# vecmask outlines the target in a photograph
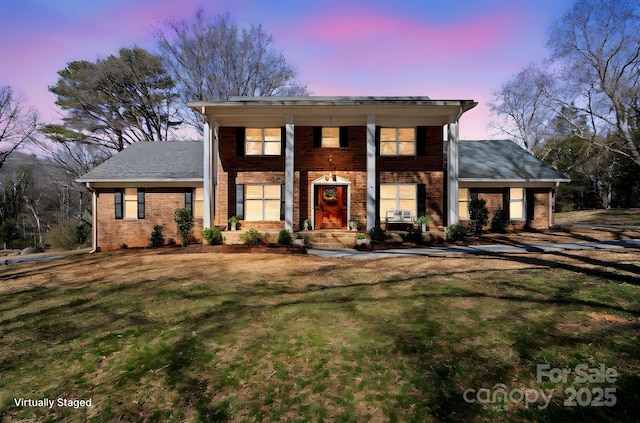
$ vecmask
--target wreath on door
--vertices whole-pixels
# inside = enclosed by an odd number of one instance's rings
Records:
[[[323,200],[326,202],[336,202],[337,200],[337,189],[332,187],[333,188],[325,188],[323,191]]]

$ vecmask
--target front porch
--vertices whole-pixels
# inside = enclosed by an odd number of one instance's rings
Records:
[[[290,235],[295,241],[297,234],[308,240],[309,247],[314,248],[353,248],[357,243],[357,234],[363,234],[365,231],[352,231],[344,229],[324,229],[320,230],[311,230],[295,232]],[[240,235],[247,231],[241,230],[233,231],[223,230],[224,244],[234,245],[243,244]],[[403,237],[408,232],[400,230],[390,230],[384,232],[388,235],[389,242],[399,244],[403,243]],[[277,243],[279,230],[266,230],[259,231],[262,236],[264,242],[271,244]],[[423,234],[423,238],[427,241],[432,237],[433,239],[440,238],[445,239],[445,233],[443,229],[429,230]]]

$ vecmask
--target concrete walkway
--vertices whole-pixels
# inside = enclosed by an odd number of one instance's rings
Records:
[[[629,239],[625,240],[586,242],[546,243],[505,245],[500,244],[469,246],[435,247],[365,251],[360,251],[348,248],[339,249],[311,248],[307,253],[326,258],[348,258],[371,259],[390,257],[438,257],[452,255],[489,255],[507,253],[540,253],[564,251],[571,250],[602,249],[606,250],[631,248],[640,249],[640,240]]]

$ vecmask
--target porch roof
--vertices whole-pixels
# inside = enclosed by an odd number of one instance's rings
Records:
[[[192,109],[208,117],[211,123],[223,126],[246,126],[250,125],[261,126],[271,125],[284,126],[287,116],[294,116],[294,124],[308,126],[356,126],[366,124],[367,115],[376,115],[376,125],[386,126],[421,125],[443,126],[478,104],[472,100],[433,100],[426,96],[392,97],[361,96],[337,97],[306,96],[308,97],[232,97],[227,101],[200,101],[187,103]]]

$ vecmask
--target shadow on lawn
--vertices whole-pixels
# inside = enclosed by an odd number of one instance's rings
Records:
[[[375,297],[362,288],[375,286],[392,287],[411,281],[462,277],[477,271],[451,271],[446,273],[399,276],[371,283],[348,283],[336,286],[312,285],[294,289],[285,285],[257,285],[219,292],[203,289],[196,292],[165,286],[156,280],[69,291],[79,298],[0,322],[2,337],[27,330],[32,336],[1,361],[0,371],[15,372],[27,361],[37,361],[39,352],[33,344],[64,345],[89,333],[104,333],[89,346],[89,351],[106,355],[121,348],[121,342],[150,333],[154,336],[166,329],[166,322],[149,316],[140,302],[122,303],[120,298],[139,298],[143,294],[152,300],[168,290],[179,300],[211,300],[211,306],[188,313],[175,324],[181,332],[175,341],[150,345],[133,354],[112,380],[115,386],[136,387],[149,374],[162,376],[167,389],[180,393],[180,409],[195,409],[200,421],[226,421],[232,417],[232,405],[220,393],[233,388],[237,380],[225,379],[233,369],[217,368],[215,373],[206,373],[215,351],[209,351],[203,341],[230,334],[252,321],[263,318],[263,311],[307,304],[327,306],[352,313],[382,336],[390,336],[393,341],[389,357],[400,356],[408,363],[407,380],[414,389],[395,397],[397,410],[413,410],[414,416],[429,416],[446,421],[498,420],[575,421],[633,421],[640,412],[640,379],[637,370],[618,369],[621,374],[616,385],[617,404],[613,407],[565,407],[563,402],[568,396],[558,390],[548,409],[509,407],[508,413],[466,402],[462,394],[466,388],[490,388],[502,382],[510,389],[525,386],[535,388],[535,364],[545,362],[546,355],[559,348],[572,353],[565,363],[552,362],[552,366],[574,366],[580,363],[598,364],[596,356],[580,356],[582,350],[602,350],[603,355],[626,364],[635,363],[640,346],[639,310],[576,298],[572,287],[562,287],[554,294],[514,281],[500,283],[507,290],[524,292],[485,292],[480,285],[477,290],[456,288],[443,292],[429,292],[427,284],[414,292],[386,292],[384,297]],[[638,285],[639,265],[614,263],[564,252],[539,255],[490,254],[487,258],[514,261],[532,266],[536,269],[561,269],[585,275]],[[530,305],[540,310],[553,310],[549,316],[535,319],[520,315],[499,314],[494,322],[476,321],[466,324],[447,318],[450,314],[428,307],[452,300],[470,298]],[[634,322],[611,326],[604,325],[585,332],[565,333],[554,330],[565,312],[585,309],[611,310],[637,316]],[[467,343],[492,325],[499,325],[500,337],[511,342],[510,347],[518,358],[513,362],[491,355],[490,346]],[[156,409],[144,409],[127,404],[105,404],[100,416],[104,420],[138,420],[141,412],[160,421],[169,416]],[[370,304],[402,300],[404,307],[395,319],[386,320],[359,312],[353,303]],[[44,288],[12,294],[25,296],[16,301],[25,305],[62,290]],[[114,342],[117,330],[137,326],[141,331],[128,333]],[[554,256],[574,260],[576,264],[553,261]],[[388,413],[400,421],[406,417],[393,409]],[[339,266],[329,266],[324,273],[340,271]],[[72,390],[66,385],[58,388],[61,394]],[[519,320],[516,324],[509,325],[508,318]],[[616,361],[606,364],[615,368]],[[617,269],[631,274],[618,274]]]

